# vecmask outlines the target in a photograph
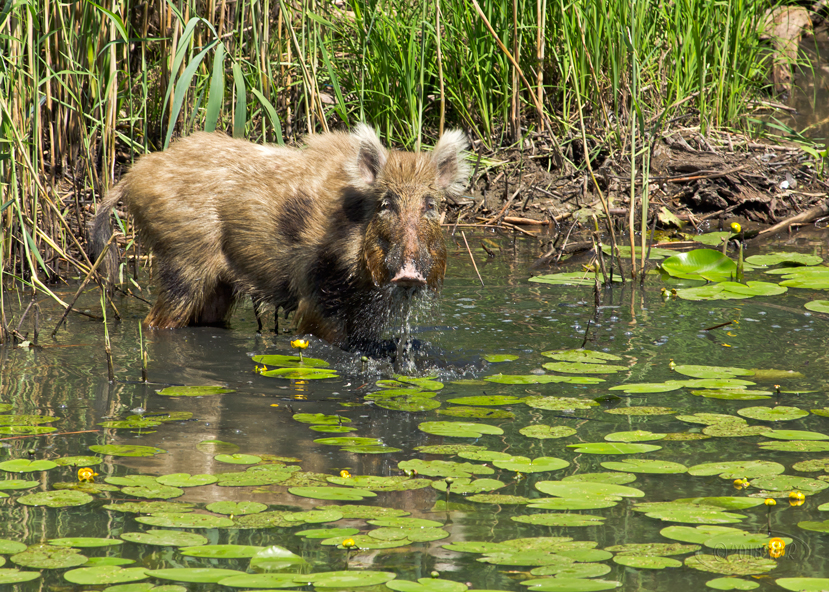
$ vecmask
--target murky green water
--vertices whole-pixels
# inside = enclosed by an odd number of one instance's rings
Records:
[[[148,458],[102,456],[104,463],[95,466],[97,484],[113,476],[244,472],[249,466],[223,463],[196,447],[206,439],[236,444],[238,453],[299,458],[302,471],[337,476],[343,469],[354,475],[400,476],[397,462],[413,459],[477,462],[419,452],[416,446],[466,443],[513,455],[560,458],[570,463],[565,469],[521,475],[497,468],[486,477],[506,484],[496,494],[546,499],[534,484],[586,473],[611,472],[601,464],[633,458],[678,462],[688,467],[707,462],[762,460],[782,463],[786,474],[816,480],[825,473],[796,471],[795,462],[829,457],[829,452],[786,452],[761,449],[757,444],[774,440],[761,436],[649,441],[661,449],[631,455],[579,454],[567,444],[604,442],[607,434],[637,430],[666,434],[703,432],[704,425],[682,422],[674,416],[704,412],[735,415],[742,408],[788,406],[809,410],[827,407],[829,325],[826,315],[805,311],[803,302],[828,298],[825,291],[793,289],[783,296],[707,303],[662,299],[660,279],[649,278],[644,288],[628,284],[603,293],[597,310],[591,289],[528,283],[532,254],[521,239],[508,238],[492,260],[475,249],[484,287],[480,285],[461,241],[450,248],[451,258],[438,318],[417,328],[430,369],[445,386],[435,397],[443,411],[457,406],[448,400],[480,395],[557,396],[601,401],[601,405],[576,411],[535,409],[519,402],[505,407],[515,418],[480,419],[387,410],[362,399],[378,389],[374,381],[392,376],[390,366],[372,362],[365,373],[356,358],[313,339],[306,355],[330,361],[341,378],[318,381],[290,381],[256,375],[251,354],[290,354],[289,335],[257,335],[251,308],[237,311],[230,329],[204,328],[146,333],[150,385],[141,384],[138,324],[147,309],[135,300],[120,300],[123,321],[109,325],[117,382],[108,384],[101,324],[74,316],[53,341],[47,337],[59,313],[43,301],[41,349],[0,349],[0,402],[14,406],[8,415],[57,415],[56,433],[45,436],[4,435],[1,461],[18,458],[47,459],[90,454],[90,445],[110,444],[154,446],[167,452]],[[829,501],[829,490],[810,494],[802,507],[789,506],[786,491],[763,495],[755,486],[737,491],[729,477],[639,473],[627,486],[641,490],[645,497],[620,499],[611,508],[563,511],[528,508],[524,505],[481,503],[430,488],[377,493],[377,497],[347,503],[397,508],[442,524],[448,536],[441,540],[348,554],[348,568],[396,572],[398,579],[416,580],[437,570],[442,578],[489,590],[525,590],[533,565],[494,565],[477,561],[482,555],[448,550],[442,546],[467,541],[498,542],[527,537],[562,537],[595,542],[595,549],[630,543],[674,543],[659,532],[669,526],[698,526],[650,518],[632,508],[635,504],[696,497],[772,495],[779,498],[770,518],[773,536],[793,538],[774,570],[742,578],[772,591],[775,578],[829,575],[827,535],[798,527],[798,522],[829,520],[817,507]],[[95,495],[91,504],[59,509],[22,505],[17,497],[54,489],[54,483],[77,481],[77,467],[57,467],[40,473],[3,473],[0,478],[37,480],[34,490],[9,492],[0,502],[0,537],[32,545],[63,537],[113,537],[154,528],[135,521],[138,514],[103,509],[106,503],[146,500],[120,492]],[[755,380],[751,389],[792,391],[761,400],[725,400],[694,396],[689,388],[660,393],[626,395],[608,388],[619,384],[686,379],[670,369],[674,363],[797,371],[802,377]],[[204,535],[210,543],[285,547],[307,560],[306,573],[346,569],[346,552],[294,533],[313,528],[355,527],[363,534],[376,527],[361,519],[273,528],[183,529]],[[454,383],[500,373],[535,376],[548,359],[540,352],[581,347],[587,330],[586,347],[622,356],[623,372],[595,375],[606,381],[598,384],[540,384]],[[186,488],[174,501],[193,502],[200,513],[206,504],[224,500],[261,502],[273,510],[305,510],[338,503],[293,495],[280,485],[236,487],[213,485]],[[718,575],[684,566],[659,570],[626,567],[596,554],[608,571],[597,579],[620,582],[620,590],[698,590]],[[83,555],[125,557],[146,568],[207,567],[252,571],[248,559],[212,559],[183,556],[175,547],[125,543],[117,547],[81,549]],[[500,427],[504,434],[470,438],[430,435],[417,428],[424,421],[470,421]],[[173,412],[192,412],[191,419],[144,430],[102,429],[98,422],[130,416],[140,409],[148,416]],[[354,454],[314,440],[343,434],[378,439],[399,453]],[[598,526],[543,526],[514,521],[513,517],[553,513],[581,514],[605,518]],[[340,414],[356,429],[349,434],[319,433],[292,418],[293,413]],[[829,258],[826,236],[802,234],[762,250],[797,250]],[[172,385],[225,385],[236,392],[200,398],[159,396],[155,390]],[[753,533],[767,533],[768,508],[763,505],[736,511],[740,521],[725,525]],[[811,414],[801,419],[776,423],[773,428],[829,433],[829,418]],[[555,439],[530,438],[518,432],[523,427],[540,424],[575,428],[574,435]],[[45,569],[39,579],[18,586],[23,591],[65,586],[65,569]],[[681,562],[696,554],[765,556],[759,548],[705,549],[671,557]],[[631,406],[669,406],[676,414],[639,417],[609,412]],[[517,360],[489,365],[482,359],[489,354],[516,354]],[[83,304],[94,313],[99,297],[91,290]],[[231,589],[217,584],[190,584],[189,588]],[[158,585],[176,582],[149,578]],[[705,331],[730,320],[730,326]],[[750,425],[771,424],[748,418]]]

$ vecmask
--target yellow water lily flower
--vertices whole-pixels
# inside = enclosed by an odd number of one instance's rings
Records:
[[[305,349],[309,346],[309,341],[305,339],[298,338],[290,342],[292,348],[297,349]]]
[[[785,541],[778,537],[770,539],[767,543],[767,549],[770,557],[775,558],[781,557],[785,555]]]
[[[351,475],[348,470],[343,469],[345,470],[341,470],[340,473],[341,478],[350,478],[351,476]]]
[[[739,490],[746,488],[749,486],[749,481],[745,478],[739,478],[733,481],[733,483],[734,487]]]
[[[738,234],[741,232],[741,225],[736,222],[732,222],[730,226],[733,233]]]
[[[799,491],[791,491],[788,496],[790,505],[795,507],[805,504],[806,495]]]
[[[772,498],[766,498],[764,502],[765,505],[768,506],[773,506],[777,504],[776,500]]]
[[[79,468],[77,475],[79,482],[94,482],[94,477],[98,475],[90,468]]]
[[[342,546],[347,549],[353,548],[356,547],[356,543],[352,538],[348,538],[342,541]]]

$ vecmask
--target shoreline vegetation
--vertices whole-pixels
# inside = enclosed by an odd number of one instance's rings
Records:
[[[370,122],[388,144],[414,150],[433,144],[444,128],[461,127],[470,136],[473,174],[469,196],[448,206],[444,221],[448,227],[497,226],[521,232],[538,225],[554,226],[557,238],[539,246],[548,255],[577,221],[595,230],[602,226],[614,243],[624,231],[643,243],[654,227],[738,216],[766,225],[826,203],[826,147],[776,123],[775,113],[786,110],[772,94],[777,70],[791,71],[791,44],[776,52],[768,15],[799,9],[766,2],[690,0],[671,2],[615,0],[438,0],[418,3],[383,0],[85,0],[68,3],[44,0],[39,3],[5,3],[0,14],[0,180],[2,186],[0,344],[10,333],[1,296],[10,288],[53,298],[68,309],[49,287],[74,276],[102,282],[85,252],[87,228],[100,200],[140,154],[166,148],[172,140],[199,130],[218,130],[256,142],[299,143],[303,135]],[[129,217],[120,216],[118,243],[137,261],[140,253]],[[124,265],[124,290],[129,292],[129,267]]]

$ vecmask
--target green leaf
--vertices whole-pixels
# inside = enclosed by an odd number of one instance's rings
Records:
[[[485,434],[499,435],[503,434],[503,429],[485,424],[466,422],[452,422],[434,421],[432,422],[424,422],[418,425],[419,430],[430,434],[444,436],[474,438],[479,438]]]
[[[247,575],[242,572],[228,569],[206,568],[173,568],[171,569],[149,570],[145,571],[147,576],[161,579],[192,583],[216,583],[232,576]]]
[[[214,502],[206,506],[207,510],[214,513],[226,515],[239,515],[254,514],[265,511],[268,507],[265,503],[254,502],[220,501],[222,502]]]
[[[219,462],[230,464],[249,465],[254,465],[261,462],[261,457],[253,455],[241,454],[220,454],[215,456],[214,459]]]
[[[292,487],[287,490],[293,495],[314,499],[330,500],[351,501],[361,500],[365,498],[376,497],[375,493],[364,489],[352,488],[328,487]]]
[[[205,545],[209,540],[205,537],[198,534],[174,530],[162,530],[153,529],[143,532],[137,532],[121,533],[121,538],[129,542],[157,546],[191,547],[197,545]]]
[[[324,360],[305,356],[301,357],[292,355],[258,355],[252,357],[252,361],[268,366],[290,367],[326,368],[330,364]]]
[[[676,462],[644,459],[625,459],[619,462],[604,462],[600,465],[607,469],[626,472],[656,474],[674,474],[683,473],[688,470],[686,466]]]
[[[335,370],[324,368],[309,368],[301,367],[289,368],[280,368],[261,372],[261,376],[281,378],[292,380],[320,380],[332,378],[336,378],[338,375]]]
[[[79,491],[65,490],[56,490],[26,495],[17,498],[17,502],[29,506],[45,506],[53,508],[59,508],[85,505],[95,500],[91,495]]]
[[[294,580],[296,574],[292,573],[261,573],[257,574],[246,574],[233,576],[223,579],[218,582],[220,585],[234,588],[273,589],[289,588],[302,586],[303,584]]]
[[[81,554],[75,549],[42,544],[40,545],[32,545],[22,552],[11,556],[10,559],[15,564],[35,569],[59,569],[79,566],[87,562],[87,557]]]
[[[696,249],[674,255],[663,260],[660,266],[663,271],[675,277],[690,279],[705,279],[711,281],[718,281],[729,280],[731,276],[736,274],[737,266],[735,262],[724,255],[719,251],[711,249]]]
[[[0,585],[11,585],[31,581],[40,577],[41,573],[33,571],[22,571],[15,569],[0,569]]]
[[[499,468],[515,472],[524,474],[559,470],[570,465],[569,461],[552,457],[540,457],[533,459],[525,457],[516,456],[509,459],[497,460],[493,461],[493,465]]]
[[[782,264],[789,267],[798,266],[813,266],[821,264],[823,259],[817,256],[793,252],[773,252],[763,255],[755,255],[747,257],[745,261],[753,265],[764,266],[769,266]]]
[[[717,535],[726,533],[737,534],[745,532],[737,528],[714,525],[701,525],[696,527],[682,526],[672,526],[664,528],[660,531],[661,535],[672,540],[676,540],[687,543],[702,544],[707,540]]]
[[[596,364],[604,364],[608,361],[621,361],[623,358],[619,356],[605,352],[581,349],[574,349],[570,350],[554,350],[541,352],[541,355],[547,357],[560,361]]]
[[[829,578],[805,577],[796,577],[792,578],[780,578],[774,581],[776,584],[787,590],[795,592],[821,592],[829,588]]]
[[[567,437],[577,433],[577,429],[566,426],[551,426],[539,424],[534,424],[520,429],[519,433],[527,437],[539,439],[555,439]]]
[[[419,578],[417,582],[413,582],[404,580],[394,580],[386,584],[387,587],[398,592],[464,592],[468,589],[467,585],[457,582],[436,578]]]
[[[130,445],[93,445],[88,448],[93,452],[100,454],[113,456],[136,457],[150,457],[159,454],[165,454],[166,450],[150,446]]]
[[[543,369],[557,372],[579,374],[602,374],[613,373],[629,369],[625,366],[608,364],[604,363],[598,364],[578,362],[551,362],[542,364]]]
[[[547,526],[580,527],[581,526],[599,526],[603,525],[604,517],[592,515],[585,515],[574,513],[547,513],[543,514],[536,514],[524,516],[511,516],[512,521],[536,525]]]
[[[177,396],[197,397],[231,393],[236,391],[224,387],[214,386],[175,386],[173,387],[167,387],[156,392],[160,395],[179,397]]]
[[[605,435],[605,440],[612,442],[638,442],[658,440],[664,438],[666,434],[659,434],[643,430],[634,430],[636,431],[616,432]]]
[[[725,557],[706,554],[700,554],[686,558],[685,565],[694,569],[707,572],[728,575],[743,575],[762,574],[777,567],[777,563],[772,559],[741,554],[736,554]]]
[[[761,406],[744,408],[737,411],[739,415],[753,419],[763,421],[788,421],[802,418],[808,416],[809,412],[796,407],[784,406],[780,405],[775,407],[767,407]]]
[[[582,399],[567,397],[543,396],[538,395],[524,398],[524,403],[528,406],[533,408],[554,411],[571,411],[587,409],[599,406],[599,403],[591,399]]]
[[[724,479],[752,478],[771,475],[777,475],[785,471],[785,467],[781,464],[770,461],[748,461],[729,461],[710,463],[704,463],[690,467],[688,470],[689,474],[695,476],[707,476],[718,475]]]
[[[166,486],[182,488],[202,486],[215,483],[219,478],[214,475],[202,474],[196,475],[192,475],[188,473],[176,473],[161,476],[156,478],[159,483]]]
[[[644,492],[638,489],[610,483],[583,481],[540,481],[535,484],[536,489],[546,494],[559,497],[574,498],[605,497],[612,496],[616,498],[629,497],[644,497]]]
[[[681,567],[684,564],[680,561],[666,557],[656,556],[622,555],[618,555],[612,558],[614,562],[623,566],[638,569],[660,569]]]
[[[569,448],[574,448],[575,453],[598,454],[632,454],[649,452],[661,449],[661,446],[644,444],[600,442],[601,443],[582,443],[565,445]]]
[[[0,463],[0,470],[8,472],[20,473],[46,471],[54,468],[58,466],[56,463],[46,460],[14,459]]]
[[[808,310],[816,312],[825,313],[829,313],[829,300],[814,300],[804,304],[804,307]]]
[[[69,582],[81,585],[100,585],[139,581],[147,578],[147,570],[144,568],[125,568],[118,566],[100,566],[96,567],[90,567],[71,570],[64,574],[64,578]]]
[[[158,526],[174,528],[225,528],[233,526],[233,521],[227,518],[200,514],[176,513],[158,513],[150,516],[143,516],[135,518],[136,522],[153,526]]]
[[[705,366],[699,365],[677,365],[672,368],[674,372],[695,378],[732,378],[738,376],[749,376],[753,374],[752,370],[734,367]]]
[[[374,586],[387,583],[396,577],[396,573],[365,570],[359,570],[357,571],[335,571],[312,574],[298,575],[295,576],[295,581],[304,584],[310,584],[317,588],[327,588],[331,587],[342,588],[348,588]]]
[[[75,537],[73,538],[66,538],[52,539],[47,542],[51,545],[65,547],[86,548],[90,548],[116,546],[123,544],[122,540],[116,539],[92,537]]]
[[[184,556],[231,559],[242,558],[251,558],[266,549],[266,547],[230,544],[202,545],[178,548],[178,551]]]
[[[622,585],[619,581],[562,577],[548,578],[535,580],[536,584],[532,585],[527,589],[531,592],[595,592],[614,589]]]
[[[497,363],[513,361],[518,359],[518,355],[506,354],[486,354],[482,356],[485,361],[492,363]]]

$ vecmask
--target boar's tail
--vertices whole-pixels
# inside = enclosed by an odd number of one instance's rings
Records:
[[[123,192],[121,183],[112,188],[105,199],[99,203],[96,215],[91,228],[89,244],[90,256],[94,263],[106,247],[113,233],[111,221],[112,210],[121,198]],[[118,260],[117,245],[110,244],[104,260],[99,267],[102,275],[111,281],[115,281],[117,276]]]

